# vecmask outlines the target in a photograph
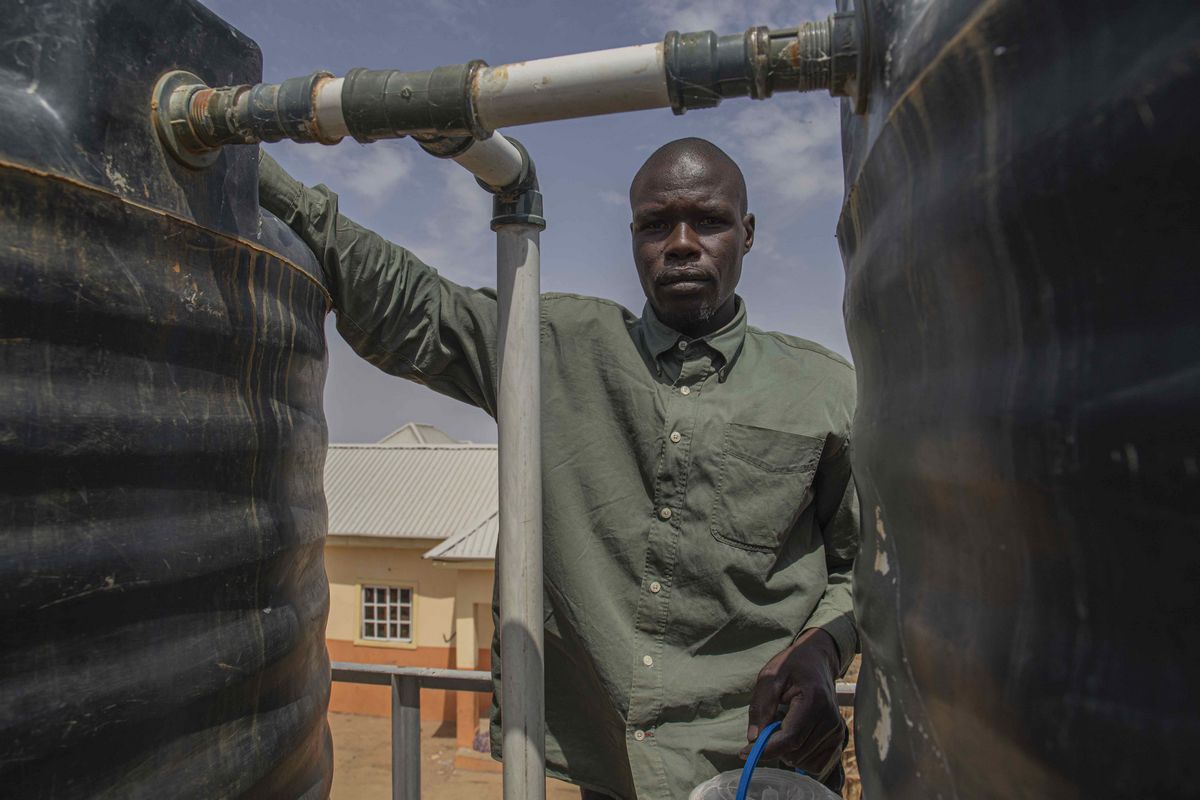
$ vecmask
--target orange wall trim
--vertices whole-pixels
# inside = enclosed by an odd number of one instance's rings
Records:
[[[366,646],[343,640],[326,639],[330,660],[361,663],[440,668],[455,668],[455,651],[453,647],[419,647],[412,649]],[[369,686],[339,682],[333,682],[328,711],[386,717],[390,716],[391,706],[390,688],[385,686]],[[459,721],[457,695],[468,695],[476,700],[474,707],[485,713],[490,704],[490,695],[483,693],[463,693],[440,690],[421,690],[421,721],[455,722]],[[490,649],[481,649],[478,654],[478,669],[490,670]],[[469,717],[465,714],[461,718],[465,723]]]

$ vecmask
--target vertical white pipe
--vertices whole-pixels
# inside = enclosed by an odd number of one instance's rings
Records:
[[[499,513],[498,570],[500,613],[501,695],[504,799],[509,800],[544,800],[545,780],[542,530],[540,346],[540,230],[532,225],[503,225],[497,229],[497,275],[499,338],[498,436],[499,440]]]

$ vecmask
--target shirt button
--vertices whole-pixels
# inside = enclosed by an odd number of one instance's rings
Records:
[[[679,389],[681,395],[685,396],[690,395],[691,391],[690,387],[684,386]]]
[[[651,592],[656,594],[660,592],[662,587],[659,581],[654,581],[649,584],[649,589]]]
[[[636,741],[643,741],[646,737],[646,733],[642,730],[636,730],[633,735]]]
[[[659,515],[661,519],[665,520],[669,520],[672,515],[672,511],[669,507],[665,507],[660,510]]]
[[[685,340],[681,340],[678,344],[678,348],[682,351],[686,351],[689,347],[689,343]]]
[[[645,655],[642,660],[643,664],[647,667],[652,667],[654,662],[653,659],[650,655]]]
[[[681,434],[677,431],[675,431],[670,434],[670,438],[671,442],[675,443],[679,443],[682,438]]]

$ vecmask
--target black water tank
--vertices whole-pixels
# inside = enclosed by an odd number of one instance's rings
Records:
[[[843,116],[847,193],[838,231],[847,272],[846,322],[860,381],[854,464],[867,527],[855,577],[864,656],[855,733],[865,790],[869,798],[1156,798],[1200,796],[1200,291],[1200,14],[1195,3],[1016,0],[866,0],[872,46],[870,104],[866,117]]]
[[[257,46],[197,4],[183,0],[29,0],[5,5],[0,72],[0,794],[16,797],[324,797],[331,777],[331,746],[325,715],[330,681],[323,634],[329,596],[322,558],[326,519],[321,477],[327,436],[321,401],[326,366],[323,321],[330,299],[312,255],[276,219],[259,217],[255,149],[230,148],[205,172],[190,172],[163,155],[151,126],[148,101],[160,73],[187,68],[214,85],[260,81],[261,59]]]

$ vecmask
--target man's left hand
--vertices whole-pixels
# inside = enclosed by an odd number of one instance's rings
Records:
[[[778,717],[780,706],[786,706],[780,729],[770,739],[762,755],[765,760],[778,759],[815,776],[824,776],[836,762],[845,741],[846,726],[838,709],[835,683],[840,667],[839,653],[833,638],[823,630],[814,628],[805,632],[791,645],[772,658],[759,673],[751,698],[747,739],[751,743],[739,753],[744,760],[761,730]]]

